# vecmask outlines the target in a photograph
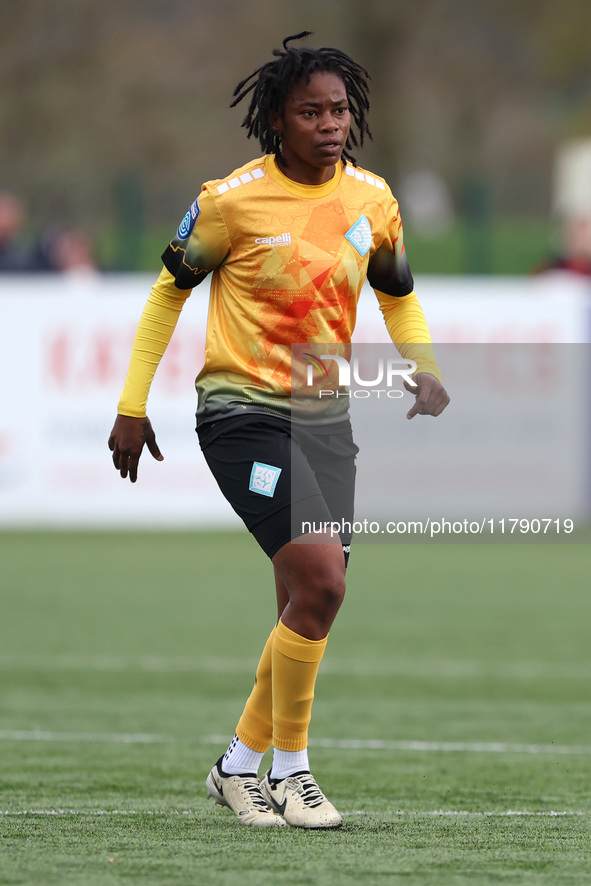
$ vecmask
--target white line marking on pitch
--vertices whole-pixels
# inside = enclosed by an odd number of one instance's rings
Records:
[[[478,811],[460,810],[443,810],[384,810],[380,811],[364,810],[344,811],[342,816],[349,817],[355,816],[362,817],[374,816],[379,817],[498,817],[576,817],[587,816],[591,813],[586,811],[566,810],[531,811],[527,810]],[[0,810],[0,816],[9,817],[40,816],[122,816],[157,816],[161,817],[174,816],[197,816],[208,814],[209,810],[205,811],[190,810],[160,810],[146,809],[142,810],[116,809],[112,810],[96,809],[44,809]]]
[[[552,754],[567,755],[591,755],[591,746],[579,746],[548,744],[535,744],[492,742],[445,742],[405,740],[349,739],[311,738],[309,742],[310,747],[350,750],[382,750],[450,753],[455,752],[490,753],[510,753],[540,755]],[[221,744],[227,743],[227,737],[213,735],[199,739],[200,743]]]
[[[396,660],[384,662],[360,659],[342,659],[328,657],[321,664],[323,673],[341,676],[409,676],[433,678],[473,678],[486,677],[524,679],[591,679],[591,664],[565,664],[536,661],[524,662],[495,662],[435,660]],[[54,655],[36,654],[0,653],[0,669],[8,671],[34,669],[64,671],[68,670],[110,672],[140,671],[154,673],[252,673],[256,669],[257,658],[174,656],[77,655],[73,654]]]
[[[550,744],[536,744],[493,742],[452,742],[388,740],[322,739],[310,739],[310,745],[315,747],[363,750],[389,750],[450,753],[455,752],[536,754],[587,755],[591,754],[591,747]]]
[[[116,743],[134,744],[167,743],[175,741],[174,737],[154,734],[98,733],[84,733],[56,732],[37,730],[0,730],[0,740],[9,741],[71,742]]]
[[[457,810],[396,810],[379,813],[374,811],[355,810],[348,812],[342,812],[343,816],[389,815],[396,816],[455,817],[552,817],[585,816],[591,814],[587,811],[560,811],[553,810],[545,811],[513,810],[493,811],[495,810],[479,811]]]
[[[508,753],[538,755],[591,755],[591,746],[494,742],[445,742],[410,740],[348,739],[316,738],[310,740],[310,747],[350,750],[429,752],[452,753],[484,753],[503,754]],[[164,743],[171,743],[190,740],[180,739],[167,735],[136,733],[89,733],[57,732],[38,730],[0,730],[0,741],[81,742],[137,744]],[[211,735],[195,738],[196,743],[211,745],[225,745],[229,736]]]

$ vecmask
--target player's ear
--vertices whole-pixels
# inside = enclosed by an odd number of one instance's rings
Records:
[[[271,117],[271,128],[280,135],[284,134],[283,133],[283,120],[282,116],[278,113],[274,113]]]

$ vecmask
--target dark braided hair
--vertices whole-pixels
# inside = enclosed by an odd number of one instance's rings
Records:
[[[352,119],[358,129],[358,137],[351,127],[342,156],[356,165],[355,158],[349,153],[352,147],[363,146],[365,137],[372,138],[366,117],[369,106],[368,96],[370,75],[368,71],[340,50],[326,47],[318,49],[288,47],[289,42],[310,36],[313,32],[306,31],[283,39],[283,51],[276,49],[272,52],[276,59],[257,69],[235,88],[231,108],[235,106],[252,92],[249,110],[242,123],[247,130],[248,137],[258,137],[263,153],[274,153],[281,160],[281,136],[273,127],[274,116],[282,114],[286,98],[301,79],[308,83],[315,72],[335,72],[342,80],[346,89]]]

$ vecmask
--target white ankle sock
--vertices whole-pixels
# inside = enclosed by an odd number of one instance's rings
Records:
[[[256,774],[261,763],[264,753],[254,751],[248,747],[235,735],[221,762],[221,766],[224,772],[229,775]]]
[[[273,748],[273,759],[270,777],[273,779],[281,780],[297,772],[310,771],[307,748],[302,750],[293,752],[285,751]]]

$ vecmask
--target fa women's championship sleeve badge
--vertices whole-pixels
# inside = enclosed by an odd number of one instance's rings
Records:
[[[186,240],[190,235],[199,216],[200,212],[198,197],[189,208],[177,230],[177,238],[180,240]]]

